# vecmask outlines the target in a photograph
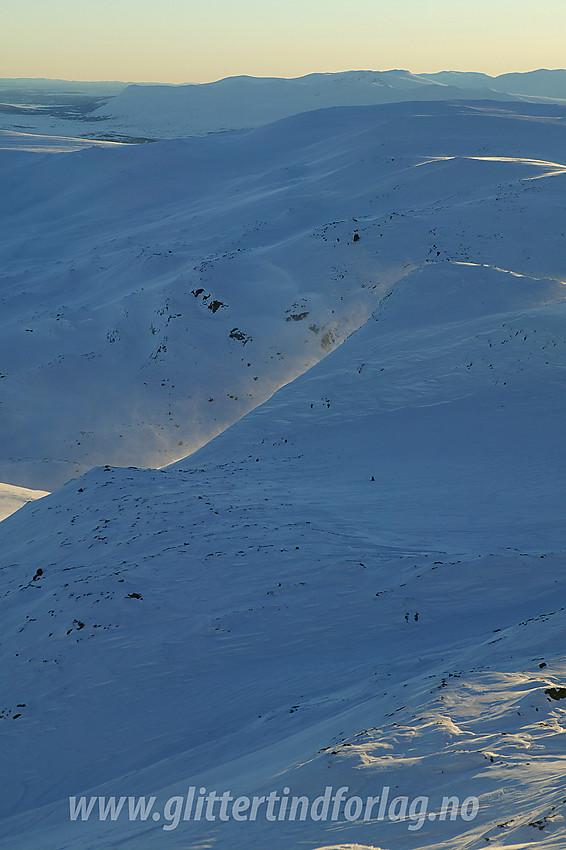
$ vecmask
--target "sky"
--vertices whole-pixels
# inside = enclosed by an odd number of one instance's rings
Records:
[[[2,25],[0,35],[0,77],[40,77],[82,80],[108,80],[170,82],[206,82],[235,75],[294,77],[309,73],[361,69],[382,70],[401,67],[417,73],[444,70],[473,70],[495,75],[503,72],[565,67],[564,44],[566,33],[566,3],[562,0],[386,0],[242,0],[2,0]]]

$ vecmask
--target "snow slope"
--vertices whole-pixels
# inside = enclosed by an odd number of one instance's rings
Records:
[[[42,497],[49,494],[45,491],[31,490],[0,483],[0,520],[2,520],[20,508],[28,502]]]
[[[252,131],[139,146],[108,146],[60,154],[0,151],[3,218],[0,239],[3,275],[0,350],[1,482],[51,490],[96,464],[162,466],[198,448],[323,357],[369,317],[393,283],[433,261],[483,263],[530,277],[564,279],[563,194],[564,112],[556,106],[486,104],[391,104],[379,107],[337,108],[302,114]]]
[[[564,537],[564,345],[565,285],[483,265],[436,259],[394,283],[374,314],[334,352],[195,454],[164,470],[96,468],[36,505],[29,505],[0,524],[0,548],[4,556],[3,668],[10,685],[2,708],[5,733],[3,847],[54,849],[136,847],[325,848],[351,846],[397,850],[533,846],[566,847],[562,773],[565,708],[552,694],[565,684],[563,579]],[[159,807],[191,786],[265,797],[272,789],[315,797],[341,785],[364,798],[388,785],[397,794],[429,796],[434,814],[443,795],[477,796],[481,810],[472,822],[427,820],[414,835],[405,823],[353,821],[185,822],[165,834],[163,819],[69,822],[68,795],[156,795]]]
[[[566,675],[563,602],[565,419],[564,113],[559,107],[412,104],[322,110],[245,133],[134,148],[26,157],[4,182],[14,227],[2,235],[10,286],[3,294],[2,410],[23,416],[6,441],[6,469],[56,477],[56,462],[87,466],[95,456],[146,456],[152,449],[132,416],[134,389],[149,384],[146,410],[180,410],[185,396],[228,398],[236,381],[255,396],[231,414],[240,419],[193,454],[161,470],[100,466],[0,522],[3,702],[0,708],[4,745],[0,847],[45,850],[154,848],[472,850],[485,846],[566,848],[563,776]],[[427,795],[434,816],[444,795],[479,798],[479,812],[473,820],[404,820],[186,821],[166,832],[165,802],[193,786],[235,795],[304,794],[313,798],[346,785],[351,795]],[[68,796],[155,795],[155,818],[70,821]],[[69,454],[70,436],[88,414],[93,435],[86,454]],[[198,426],[205,441],[222,427],[208,400]],[[179,412],[165,435],[192,427]],[[164,345],[153,373],[149,353]],[[235,325],[253,339],[228,336]],[[213,298],[230,304],[212,311]]]

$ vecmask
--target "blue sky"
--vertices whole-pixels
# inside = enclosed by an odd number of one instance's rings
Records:
[[[349,3],[327,0],[140,0],[4,0],[0,41],[0,77],[58,77],[70,79],[116,79],[129,81],[202,82],[239,74],[292,77],[315,71],[404,68],[414,71],[475,70],[496,74],[508,71],[563,67],[566,30],[566,4],[561,0],[429,0],[356,0]]]

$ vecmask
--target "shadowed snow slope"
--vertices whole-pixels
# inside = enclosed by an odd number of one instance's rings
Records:
[[[467,279],[464,262],[531,277],[564,280],[564,110],[556,106],[485,104],[426,103],[325,109],[300,115],[251,131],[138,146],[115,146],[64,153],[0,150],[0,172],[4,217],[0,232],[2,323],[0,350],[1,480],[25,487],[52,489],[96,464],[162,466],[198,448],[319,360],[365,322],[393,286],[415,270],[434,264]],[[448,311],[455,292],[447,289],[444,306]],[[468,290],[453,283],[460,299]]]
[[[445,252],[447,235],[460,232],[469,206],[484,223],[500,210],[499,228],[483,228],[485,264],[478,262],[477,234],[465,232],[466,242],[390,283],[375,312],[339,348],[193,455],[161,471],[97,468],[0,524],[0,547],[3,557],[3,674],[10,683],[1,706],[7,753],[3,763],[4,814],[2,847],[53,850],[120,848],[362,848],[452,850],[493,846],[525,847],[540,839],[547,847],[566,848],[562,770],[565,711],[558,696],[565,682],[563,581],[564,525],[564,343],[565,293],[563,283],[527,273],[531,257],[515,255],[521,273],[493,267],[499,235],[520,222],[562,176],[539,179],[540,167],[511,162],[506,183],[486,191],[486,181],[504,166],[462,159],[435,163],[433,176],[405,160],[407,183],[399,192],[399,216],[415,236],[415,252],[425,250],[431,239]],[[181,821],[175,829],[165,801],[194,787],[239,795],[320,795],[347,785],[349,795],[427,795],[431,814],[437,815],[444,795],[479,798],[479,812],[473,820],[416,820],[350,821],[269,821],[261,812],[255,822]],[[155,808],[148,820],[100,820],[69,821],[68,795],[155,795]],[[441,185],[460,201],[440,226],[435,213],[405,208],[420,179]],[[385,217],[369,215],[357,223],[361,246],[378,262],[378,242],[403,238]],[[338,223],[325,231],[329,251],[335,232],[348,239],[346,225]],[[550,255],[539,267],[558,269]]]

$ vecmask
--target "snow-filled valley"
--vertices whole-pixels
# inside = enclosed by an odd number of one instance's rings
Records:
[[[0,133],[2,300],[0,350],[1,478],[11,508],[53,489],[0,522],[3,693],[0,716],[4,745],[0,847],[40,850],[143,848],[460,850],[490,846],[566,848],[564,762],[566,675],[564,646],[566,271],[566,109],[558,104],[482,100],[349,106],[306,112],[255,129],[141,145],[66,143]],[[240,796],[305,795],[310,799],[347,785],[349,796],[429,797],[430,813],[417,828],[410,818],[187,819],[166,830],[165,800],[186,796],[190,786]],[[154,817],[70,820],[69,797],[156,796]],[[438,817],[444,794],[480,801],[473,820]]]

